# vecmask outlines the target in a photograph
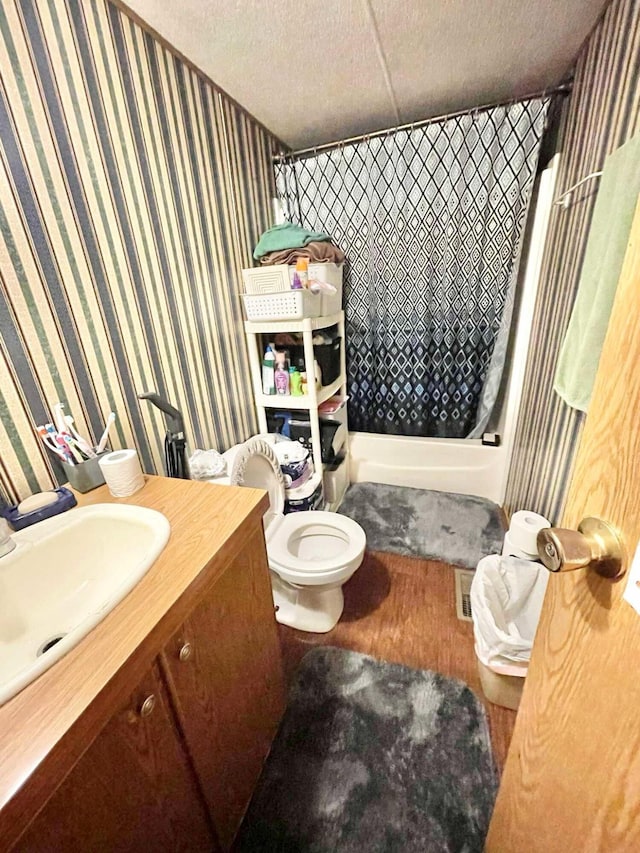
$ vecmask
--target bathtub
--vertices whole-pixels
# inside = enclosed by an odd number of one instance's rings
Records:
[[[372,482],[481,496],[500,504],[504,497],[505,463],[508,447],[504,446],[496,447],[482,445],[480,440],[426,438],[394,436],[356,432],[350,434],[350,472],[351,482]]]

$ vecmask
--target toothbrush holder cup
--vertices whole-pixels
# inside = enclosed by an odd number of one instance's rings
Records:
[[[69,484],[78,492],[85,493],[105,484],[105,477],[98,463],[100,458],[111,452],[110,450],[105,450],[96,457],[74,465],[71,465],[63,461],[62,466],[68,479]]]

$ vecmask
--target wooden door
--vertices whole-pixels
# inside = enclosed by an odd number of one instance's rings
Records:
[[[640,851],[640,617],[622,597],[626,579],[613,583],[585,570],[551,576],[522,701],[487,842],[490,853],[535,853],[608,851]],[[584,516],[598,516],[614,524],[623,535],[629,557],[634,555],[640,536],[640,203],[637,209],[583,436],[578,454],[562,526],[574,529]]]
[[[12,849],[33,853],[52,851],[59,853],[133,851],[213,851],[217,848],[203,801],[174,723],[166,690],[156,664],[125,705],[117,712]],[[146,699],[145,711],[140,712]]]
[[[260,528],[247,542],[242,555],[218,580],[167,647],[161,658],[192,759],[222,848],[229,849],[251,797],[284,709],[284,686],[280,650],[263,535]]]

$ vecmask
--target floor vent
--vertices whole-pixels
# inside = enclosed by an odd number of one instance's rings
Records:
[[[455,592],[457,617],[459,620],[471,622],[472,618],[470,594],[471,583],[474,576],[474,571],[459,569],[455,569]]]

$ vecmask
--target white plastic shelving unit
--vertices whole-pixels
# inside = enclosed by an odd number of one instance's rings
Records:
[[[323,472],[318,406],[337,393],[346,398],[346,368],[344,311],[332,315],[298,320],[245,321],[250,368],[260,432],[268,432],[266,409],[270,408],[284,410],[304,410],[309,412],[314,463],[317,471]],[[279,333],[301,333],[303,338],[304,356],[307,375],[312,380],[307,382],[308,393],[302,396],[280,395],[264,395],[262,386],[263,335],[273,336]],[[314,380],[314,353],[312,340],[314,331],[338,325],[338,332],[341,339],[340,356],[340,376],[329,385],[317,390]],[[341,501],[349,481],[346,477],[345,487],[334,502],[325,507],[334,512]],[[346,457],[344,463],[348,472],[348,430],[343,448]]]

